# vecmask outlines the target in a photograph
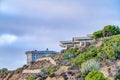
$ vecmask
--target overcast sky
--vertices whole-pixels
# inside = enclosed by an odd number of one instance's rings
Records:
[[[120,26],[120,0],[0,0],[0,68],[7,67],[5,68],[11,69],[15,69],[19,67],[20,67],[26,63],[26,57],[25,52],[31,50],[45,50],[47,47],[51,50],[60,51],[61,48],[59,46],[59,41],[64,40],[69,40],[73,37],[82,36],[86,36],[84,35],[89,34],[95,31],[103,28],[103,26],[111,24]]]

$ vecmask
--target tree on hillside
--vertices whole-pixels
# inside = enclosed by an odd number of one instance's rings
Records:
[[[5,72],[9,71],[8,70],[7,68],[2,68],[1,70],[0,68],[0,73]]]
[[[114,35],[120,34],[120,28],[118,26],[112,25],[108,25],[104,26],[105,27],[101,30],[97,31],[93,33],[95,39],[103,37],[106,37]]]
[[[103,32],[103,36],[106,37],[108,36],[120,34],[120,28],[117,26],[112,25],[108,25],[104,27]]]
[[[102,37],[103,37],[103,30],[98,30],[100,31],[97,31],[93,33],[95,39]]]

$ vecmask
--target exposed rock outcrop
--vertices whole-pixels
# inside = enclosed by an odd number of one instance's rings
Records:
[[[0,76],[0,80],[26,80],[31,77],[37,77],[41,71],[41,68],[45,67],[49,67],[49,66],[53,65],[54,62],[54,66],[56,64],[54,60],[51,58],[46,58],[48,59],[45,58],[43,59],[41,59],[35,62],[30,64],[31,65],[25,66],[24,66],[21,68],[15,69],[17,70],[7,72],[5,73],[1,73]]]

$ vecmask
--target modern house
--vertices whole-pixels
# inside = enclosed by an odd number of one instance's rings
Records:
[[[58,53],[55,51],[50,51],[47,49],[44,51],[36,51],[38,50],[32,51],[28,51],[25,53],[27,57],[27,64],[31,64],[29,63],[34,62],[38,59],[44,56],[50,56]]]
[[[86,43],[93,43],[94,42],[93,35],[89,34],[88,33],[87,37],[73,37],[71,41],[60,41],[60,46],[63,48],[67,49],[73,47],[84,47],[88,44]]]

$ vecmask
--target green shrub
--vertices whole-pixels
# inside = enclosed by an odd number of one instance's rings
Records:
[[[29,78],[27,79],[29,80],[35,80],[35,78],[31,77]]]
[[[85,52],[82,54],[81,54],[75,58],[75,63],[76,65],[80,65],[84,62],[88,60],[97,56],[97,48],[93,46],[91,46],[90,49],[89,49]]]
[[[55,73],[50,73],[49,77],[50,76],[51,77],[55,77]]]
[[[103,43],[103,45],[100,50],[101,51],[97,51],[99,52],[97,56],[99,58],[104,59],[102,58],[106,59],[110,59],[114,60],[117,59],[120,54],[120,35],[114,35],[116,36],[106,37],[102,39]]]
[[[103,73],[100,72],[96,70],[91,71],[86,77],[85,80],[109,80],[109,79],[104,77]]]
[[[109,59],[116,59],[116,57],[117,53],[115,52],[113,47],[112,46],[108,46],[105,52]]]
[[[72,58],[75,58],[78,52],[78,49],[80,48],[71,48],[67,50],[63,55],[63,60],[68,60]]]
[[[79,48],[76,53],[79,54],[80,54],[80,53],[82,49],[83,48]]]
[[[57,66],[50,66],[49,68],[48,66],[47,73],[48,75],[52,75],[58,68]]]
[[[88,60],[87,62],[82,63],[81,68],[81,72],[86,74],[91,71],[94,70],[98,70],[100,67],[100,63],[93,59],[90,59],[92,60]]]
[[[67,73],[63,72],[59,75],[62,76],[67,75],[65,74]]]
[[[118,70],[118,72],[115,76],[115,80],[120,79],[120,70]]]
[[[69,53],[67,53],[63,55],[63,59],[66,60],[70,59],[69,58]]]
[[[67,51],[70,53],[76,53],[78,49],[79,48],[71,48]]]
[[[99,60],[103,60],[107,58],[106,54],[103,52],[99,52],[97,55],[97,57],[95,59],[99,61]]]

